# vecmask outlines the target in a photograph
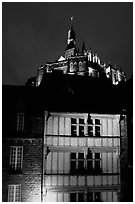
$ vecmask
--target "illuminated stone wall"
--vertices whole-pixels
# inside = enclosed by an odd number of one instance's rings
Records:
[[[3,177],[2,175],[3,181],[3,196],[2,200],[7,202],[8,194],[8,185],[22,184],[21,185],[21,201],[24,202],[29,202],[29,201],[33,202],[35,201],[40,202],[41,198],[41,182],[42,154],[42,139],[29,139],[25,138],[25,139],[12,139],[5,140],[3,147]],[[9,165],[10,150],[10,146],[23,146],[23,150],[22,173],[11,172],[9,173],[10,166]]]

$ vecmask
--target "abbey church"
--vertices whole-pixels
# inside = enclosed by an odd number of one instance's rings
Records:
[[[39,68],[36,80],[36,86],[39,86],[41,82],[44,73],[51,73],[57,70],[61,71],[63,74],[76,75],[87,76],[101,78],[107,78],[115,85],[119,84],[119,82],[124,81],[126,81],[126,77],[124,73],[118,69],[116,69],[116,64],[114,67],[109,63],[108,65],[100,59],[96,52],[94,54],[91,49],[87,50],[86,50],[84,42],[83,43],[81,51],[78,50],[80,49],[76,47],[76,36],[75,32],[73,28],[73,17],[71,17],[71,27],[69,31],[68,30],[67,42],[67,46],[64,53],[64,56],[62,56],[57,60],[55,62],[51,62],[47,63]]]

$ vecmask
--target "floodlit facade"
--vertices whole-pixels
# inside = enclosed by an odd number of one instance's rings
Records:
[[[51,112],[49,118],[46,111],[45,116],[46,126],[44,134],[45,154],[44,159],[44,201],[59,202],[96,202],[102,201],[103,202],[117,202],[119,198],[120,186],[120,119],[120,115],[102,114],[74,113],[66,113]]]
[[[31,80],[31,86],[36,85],[36,86],[40,86],[41,83],[43,78],[46,73],[51,73],[59,71],[64,74],[73,75],[88,76],[94,78],[108,78],[112,84],[117,85],[121,82],[125,82],[126,80],[126,76],[124,72],[116,67],[116,65],[112,66],[110,62],[107,64],[102,60],[100,58],[97,53],[98,52],[94,52],[91,48],[87,50],[83,41],[83,43],[81,51],[79,51],[79,47],[77,50],[76,43],[76,36],[75,32],[73,28],[73,18],[71,21],[71,27],[68,32],[67,39],[67,44],[66,48],[64,52],[64,56],[62,56],[57,60],[53,62],[49,62],[45,63],[45,65],[38,68],[37,76],[33,79],[29,79]],[[36,84],[35,85],[35,80],[36,80]]]
[[[2,202],[109,202],[130,201],[128,188],[129,184],[127,176],[129,171],[128,164],[128,146],[127,123],[131,118],[130,114],[129,104],[125,99],[125,95],[128,96],[129,84],[125,92],[126,82],[125,74],[109,64],[108,66],[100,60],[97,54],[86,50],[84,43],[81,52],[75,47],[76,38],[75,34],[71,18],[71,28],[68,32],[67,46],[65,50],[64,55],[54,62],[48,62],[43,66],[38,69],[37,76],[29,79],[24,87],[12,86],[3,86],[3,109],[2,170]],[[132,123],[128,122],[128,128],[132,127]],[[132,137],[132,130],[128,131]]]

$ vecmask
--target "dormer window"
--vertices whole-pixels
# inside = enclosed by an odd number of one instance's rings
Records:
[[[24,113],[17,113],[17,131],[19,132],[23,132],[24,130]]]

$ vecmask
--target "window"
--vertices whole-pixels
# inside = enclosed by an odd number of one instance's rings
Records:
[[[70,193],[70,202],[101,202],[101,196],[100,192],[83,192],[79,191],[81,192],[74,192]]]
[[[82,62],[79,62],[79,71],[82,71]]]
[[[95,119],[95,136],[100,136],[100,120],[99,119]]]
[[[71,118],[71,134],[72,136],[76,136],[77,134],[77,119],[75,118]]]
[[[16,172],[20,173],[22,169],[23,152],[23,147],[19,146],[11,146],[10,149],[10,169],[13,173],[13,171]]]
[[[85,166],[85,162],[84,153],[82,152],[83,153],[79,152],[81,153],[71,153],[70,158],[70,170],[71,174],[84,174]]]
[[[84,198],[85,194],[82,192],[77,192],[75,193],[70,193],[70,202],[84,202],[84,200],[85,196]]]
[[[94,201],[97,202],[101,202],[101,197],[100,192],[95,192],[94,197]]]
[[[87,172],[88,174],[92,174],[94,169],[93,168],[93,155],[88,149],[87,158],[87,162],[86,160],[87,164]]]
[[[101,162],[100,153],[95,153],[95,173],[97,173],[97,174],[101,172]]]
[[[100,153],[92,153],[89,149],[87,153],[81,152],[72,152],[70,155],[70,172],[72,175],[77,174],[81,175],[86,174],[90,175],[93,174],[100,174],[102,173],[101,166],[101,157]]]
[[[87,66],[86,68],[86,63],[87,62],[83,61],[83,70],[86,70]]]
[[[101,135],[101,124],[100,119],[94,119],[88,118],[88,119],[86,122],[84,118],[71,118],[71,135],[74,136],[91,136],[89,137],[93,136],[100,137]]]
[[[70,158],[70,170],[71,174],[72,174],[76,173],[77,163],[77,157],[76,153],[71,153]]]
[[[8,185],[8,202],[21,202],[21,185]]]
[[[76,196],[77,197],[76,193],[70,193],[70,202],[77,202]]]
[[[24,113],[17,113],[17,131],[20,132],[24,131]]]
[[[85,122],[84,124],[84,119],[80,118],[79,119],[79,136],[84,136],[84,131],[85,125],[84,127]]]
[[[88,136],[94,136],[98,137],[102,135],[100,134],[101,130],[101,123],[99,119],[89,119],[88,122],[88,129],[87,133],[88,131]]]
[[[84,172],[85,168],[85,162],[84,157],[84,153],[78,153],[78,173],[81,174]]]
[[[85,126],[84,119],[82,118],[71,118],[71,135],[74,136],[84,136],[85,134]]]
[[[74,65],[74,71],[77,71],[77,62],[75,62]]]
[[[74,72],[73,65],[72,61],[70,64],[70,72]]]
[[[93,193],[92,192],[88,192],[87,195],[87,202],[93,202]]]

